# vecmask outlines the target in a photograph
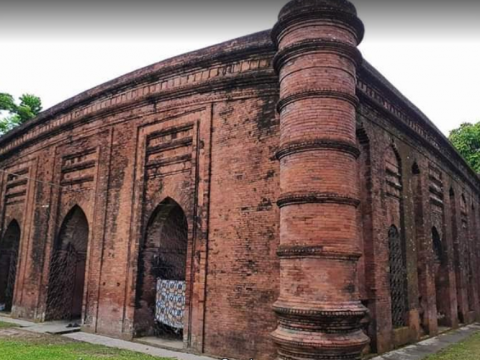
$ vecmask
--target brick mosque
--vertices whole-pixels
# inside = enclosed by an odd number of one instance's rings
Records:
[[[126,339],[145,337],[165,340],[187,351],[237,359],[358,359],[366,353],[380,353],[480,319],[479,276],[480,180],[431,121],[362,57],[357,48],[365,32],[352,4],[345,0],[293,0],[282,9],[273,30],[248,36],[149,66],[96,87],[54,107],[0,139],[1,198],[0,307],[12,316],[41,322],[55,320],[80,321],[83,331]]]

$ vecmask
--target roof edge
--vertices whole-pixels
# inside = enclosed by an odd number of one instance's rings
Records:
[[[270,50],[274,48],[270,38],[270,30],[265,30],[197,50],[169,58],[133,71],[94,87],[70,98],[41,112],[38,116],[13,129],[7,133],[0,137],[0,146],[5,143],[11,141],[14,137],[24,133],[37,125],[42,123],[58,115],[69,111],[77,106],[87,102],[94,98],[110,92],[114,92],[128,85],[141,83],[151,77],[159,76],[163,73],[174,72],[178,70],[208,63],[261,49]]]
[[[375,80],[382,87],[393,95],[394,97],[420,120],[435,134],[442,145],[447,147],[452,153],[456,160],[460,162],[469,172],[477,186],[480,188],[480,180],[478,175],[457,150],[450,141],[436,125],[415,105],[402,93],[383,75],[370,63],[368,61],[364,60],[360,71],[363,71]]]

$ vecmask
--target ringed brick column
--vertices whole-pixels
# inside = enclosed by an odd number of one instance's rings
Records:
[[[358,300],[356,268],[360,253],[357,242],[358,232],[355,209],[359,204],[357,184],[357,159],[359,155],[355,137],[357,97],[356,92],[356,68],[362,60],[357,47],[363,36],[363,23],[357,18],[355,7],[346,0],[293,0],[282,9],[272,35],[278,49],[274,62],[280,80],[280,101],[278,105],[281,123],[279,152],[281,193],[278,203],[280,210],[280,247],[278,251],[281,266],[280,295],[274,307],[280,323],[273,335],[280,359],[359,359],[362,351],[369,341],[362,331],[360,322],[367,311]]]

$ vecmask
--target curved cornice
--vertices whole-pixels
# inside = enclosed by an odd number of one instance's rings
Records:
[[[191,95],[212,93],[224,89],[244,88],[255,86],[260,88],[274,87],[277,81],[271,65],[274,50],[267,32],[262,32],[168,60],[131,73],[87,91],[42,113],[36,118],[11,131],[0,139],[0,157],[4,158],[14,151],[39,141],[62,130],[74,127],[90,119],[113,114],[140,106],[144,103],[184,98]]]
[[[198,100],[194,102],[190,101],[185,102],[181,100],[199,94],[206,94],[234,87],[240,90],[242,94],[250,97],[258,94],[258,91],[248,91],[245,89],[257,86],[262,86],[264,94],[273,94],[268,89],[274,88],[277,81],[276,77],[272,76],[272,70],[264,70],[238,76],[214,80],[206,81],[194,86],[187,86],[180,88],[153,94],[148,94],[134,99],[121,104],[114,104],[100,108],[94,111],[82,114],[70,121],[63,122],[59,121],[59,125],[34,136],[29,136],[14,146],[3,151],[0,155],[0,160],[19,150],[32,145],[52,136],[81,125],[87,123],[94,121],[100,118],[110,116],[131,110],[147,104],[178,99],[177,104],[181,106],[191,105],[192,103],[199,104]],[[215,97],[221,99],[222,94]]]
[[[41,113],[34,119],[14,129],[0,138],[0,147],[32,129],[57,117],[68,114],[89,104],[96,100],[109,97],[131,87],[138,87],[143,84],[147,84],[163,77],[170,78],[175,75],[185,73],[195,69],[199,71],[209,69],[218,64],[237,61],[251,56],[268,57],[274,53],[273,45],[269,37],[270,30],[257,33],[236,39],[200,50],[175,57],[140,69],[122,76],[84,92],[57,105]]]

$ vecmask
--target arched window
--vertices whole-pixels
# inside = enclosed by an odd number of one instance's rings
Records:
[[[400,234],[396,226],[392,225],[388,232],[389,258],[390,277],[389,277],[391,300],[392,323],[394,328],[406,326],[407,299],[406,284],[406,271],[404,261],[403,251]]]
[[[18,255],[21,233],[19,224],[16,220],[12,220],[8,226],[4,235],[0,242],[0,311],[10,312],[12,308],[16,277],[17,271]]]

